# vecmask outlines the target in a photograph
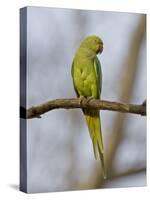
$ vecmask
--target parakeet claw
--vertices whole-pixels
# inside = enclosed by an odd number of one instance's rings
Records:
[[[81,107],[81,105],[83,100],[85,100],[85,97],[84,96],[80,96],[79,99],[79,103]]]
[[[91,96],[89,97],[80,96],[79,99],[79,104],[81,105],[84,100],[86,103],[88,103],[95,98]]]
[[[88,103],[95,98],[91,96],[86,98],[86,103]]]

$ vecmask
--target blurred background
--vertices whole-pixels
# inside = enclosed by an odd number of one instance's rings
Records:
[[[87,36],[92,34],[100,36],[104,43],[104,51],[99,57],[102,67],[103,78],[102,93],[101,98],[104,100],[117,101],[129,103],[141,104],[146,98],[146,16],[142,14],[114,12],[100,11],[92,11],[51,8],[28,7],[27,12],[27,104],[28,108],[47,101],[58,98],[71,98],[76,96],[73,87],[71,73],[71,66],[74,55],[82,40]],[[108,175],[108,179],[104,180],[101,173],[101,167],[100,160],[96,161],[94,157],[92,143],[86,126],[84,117],[80,109],[68,110],[59,109],[44,114],[41,119],[27,119],[27,149],[28,161],[27,165],[28,171],[28,192],[47,192],[85,189],[127,187],[132,186],[142,186],[146,185],[146,117],[133,114],[125,114],[108,111],[101,111],[101,119],[105,150],[106,164]]]

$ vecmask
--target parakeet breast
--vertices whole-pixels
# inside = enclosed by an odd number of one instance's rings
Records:
[[[97,91],[96,86],[96,78],[94,70],[94,66],[93,59],[87,59],[81,58],[83,59],[78,58],[80,59],[76,59],[74,63],[74,81],[77,88],[78,92],[80,96],[84,96],[86,97],[91,96],[95,97],[97,96],[96,91]]]

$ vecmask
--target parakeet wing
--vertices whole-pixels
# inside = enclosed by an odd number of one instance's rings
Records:
[[[102,86],[102,78],[101,65],[99,59],[96,57],[95,56],[94,63],[94,67],[96,75],[97,83],[97,98],[99,99],[101,94]]]
[[[73,61],[71,71],[73,82],[74,89],[76,93],[77,97],[79,97],[79,94],[75,85],[74,76],[74,59]]]

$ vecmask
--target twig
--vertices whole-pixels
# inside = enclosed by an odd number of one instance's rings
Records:
[[[26,116],[21,115],[21,118],[28,118],[26,119],[35,118],[40,118],[40,114],[41,115],[47,112],[55,109],[59,109],[61,108],[66,109],[85,108],[90,108],[94,109],[103,110],[116,111],[126,113],[130,113],[142,115],[146,115],[146,105],[141,104],[141,105],[132,104],[113,102],[109,101],[99,100],[93,99],[89,101],[86,100],[88,99],[83,99],[82,102],[77,98],[74,98],[70,99],[58,99],[50,101],[47,102],[34,107],[29,108],[26,113]]]
[[[135,175],[139,173],[146,173],[146,167],[142,167],[144,168],[140,168],[138,169],[132,168],[124,172],[120,173],[116,174],[118,173],[111,175],[108,179],[109,181],[117,178],[123,178],[123,177]]]

